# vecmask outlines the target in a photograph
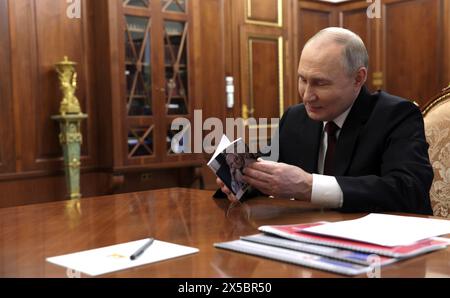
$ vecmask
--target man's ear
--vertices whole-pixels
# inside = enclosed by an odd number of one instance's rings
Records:
[[[367,79],[367,68],[365,67],[360,67],[356,73],[354,83],[356,88],[358,88],[362,87],[365,83]]]

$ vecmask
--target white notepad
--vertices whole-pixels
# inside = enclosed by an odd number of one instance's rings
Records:
[[[117,271],[152,263],[190,254],[196,253],[200,250],[196,248],[155,240],[151,246],[136,260],[130,260],[130,256],[146,243],[149,239],[144,239],[131,242],[74,253],[65,255],[47,258],[46,260],[51,263],[93,276],[105,274]]]
[[[373,213],[358,219],[325,224],[304,229],[301,231],[329,236],[342,238],[369,243],[390,247],[406,245],[410,245],[420,240],[450,233],[450,220],[440,219],[433,219],[403,216],[380,214]]]

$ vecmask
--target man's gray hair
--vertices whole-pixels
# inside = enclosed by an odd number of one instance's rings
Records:
[[[320,31],[309,40],[305,45],[305,46],[314,41],[321,40],[321,42],[324,37],[338,44],[343,46],[343,55],[344,57],[343,62],[346,69],[349,75],[354,74],[359,68],[364,67],[368,69],[369,60],[367,50],[362,39],[358,35],[351,31],[343,28],[337,27],[330,27],[324,29]]]

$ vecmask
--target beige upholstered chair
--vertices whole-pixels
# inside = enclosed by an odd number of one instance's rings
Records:
[[[425,132],[427,140],[429,144],[429,154],[434,173],[434,180],[430,192],[430,197],[434,215],[444,217],[450,218],[450,85],[431,100],[422,110],[425,124]]]

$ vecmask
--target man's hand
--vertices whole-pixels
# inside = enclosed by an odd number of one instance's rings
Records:
[[[259,159],[258,161],[245,168],[243,180],[252,186],[258,189],[268,195],[281,198],[293,198],[309,202],[311,201],[312,185],[312,175],[295,166]]]
[[[220,178],[217,178],[216,181],[217,184],[220,188],[222,192],[226,194],[229,201],[233,202],[237,202],[238,200],[231,191],[222,181]]]

